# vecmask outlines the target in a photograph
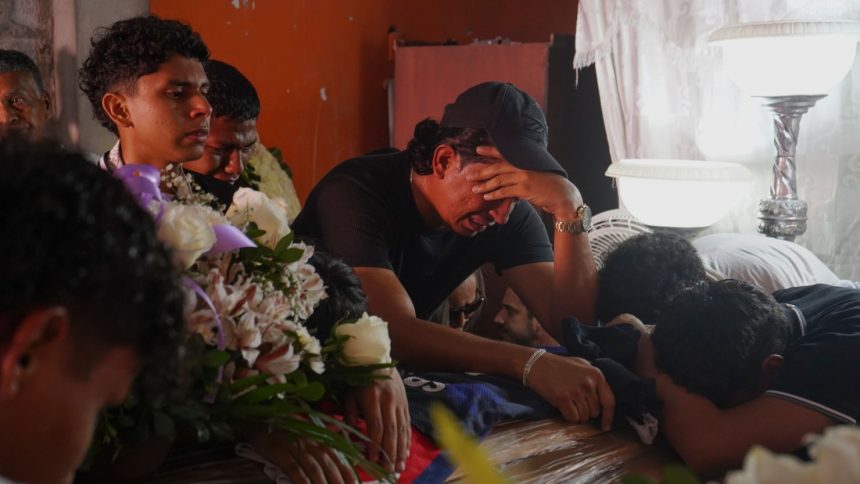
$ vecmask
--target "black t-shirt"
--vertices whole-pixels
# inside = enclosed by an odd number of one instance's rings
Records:
[[[390,269],[396,274],[412,300],[417,316],[426,319],[457,285],[485,262],[493,262],[499,271],[528,263],[553,261],[552,249],[545,229],[535,210],[527,202],[516,203],[507,224],[491,226],[473,237],[459,236],[448,230],[431,230],[426,227],[414,201],[410,183],[411,166],[404,152],[397,152],[356,158],[341,163],[325,176],[311,192],[303,209],[293,224],[293,228],[298,235],[318,239],[326,249],[353,267],[373,267]]]
[[[794,315],[794,331],[784,355],[785,360],[767,394],[803,405],[823,413],[840,422],[855,424],[860,416],[860,290],[819,284],[780,290],[773,293],[776,300],[789,306],[789,313]]]

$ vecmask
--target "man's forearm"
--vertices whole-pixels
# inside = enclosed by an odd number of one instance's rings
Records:
[[[517,379],[521,378],[525,363],[535,350],[531,348],[493,340],[445,327],[415,318],[394,321],[389,318],[389,331],[392,341],[392,356],[405,366],[420,369],[430,369],[436,371],[466,371],[502,375]]]
[[[597,279],[597,271],[586,232],[577,234],[556,231],[554,238],[554,252],[555,260],[553,272],[553,293],[551,311],[551,325],[550,332],[558,339],[561,335],[561,319],[572,315],[577,317],[582,323],[593,323],[596,318],[596,303],[598,286]]]

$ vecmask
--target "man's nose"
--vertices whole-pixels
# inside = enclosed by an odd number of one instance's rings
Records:
[[[200,116],[207,117],[211,114],[211,106],[205,96],[201,95],[195,95],[192,100],[191,113],[191,117],[195,118]]]
[[[245,165],[241,151],[242,150],[237,149],[232,151],[228,161],[225,167],[224,166],[224,171],[229,174],[241,174]]]
[[[514,199],[505,199],[496,207],[490,210],[489,213],[493,220],[497,224],[504,224],[508,222],[509,217],[514,205]]]
[[[6,103],[0,103],[0,125],[9,124],[14,121],[17,120],[18,116],[17,112],[10,106]]]

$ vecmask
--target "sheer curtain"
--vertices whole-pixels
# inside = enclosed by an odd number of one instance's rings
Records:
[[[721,26],[745,22],[787,19],[860,19],[860,0],[846,1],[772,0],[580,0],[577,20],[575,68],[595,64],[605,125],[613,162],[623,158],[681,158],[741,162],[755,174],[747,197],[739,200],[727,200],[734,208],[712,231],[756,232],[757,200],[767,196],[774,154],[771,117],[758,101],[742,93],[723,72],[720,49],[706,45],[707,36]],[[860,281],[860,56],[849,74],[802,118],[797,153],[798,185],[800,197],[809,203],[808,231],[796,241],[810,249],[841,277]]]

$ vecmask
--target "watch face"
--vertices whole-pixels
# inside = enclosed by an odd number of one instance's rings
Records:
[[[589,231],[592,227],[592,215],[590,207],[586,205],[582,205],[582,227],[584,231]]]

